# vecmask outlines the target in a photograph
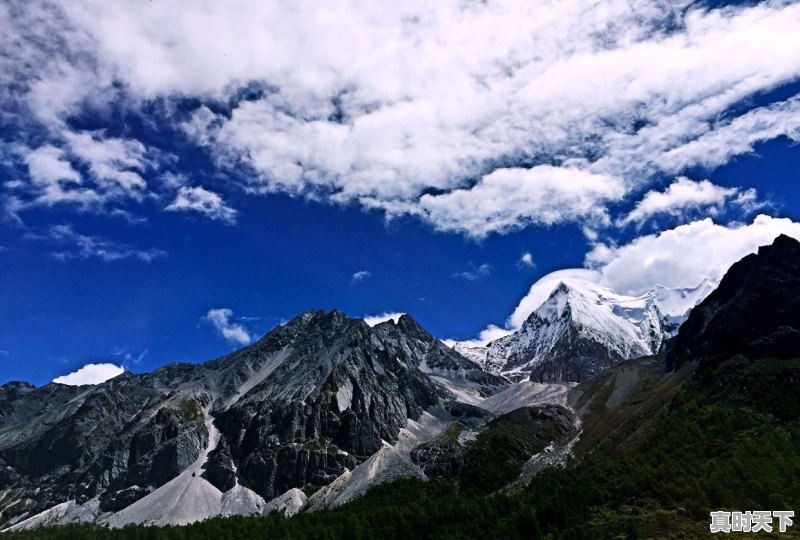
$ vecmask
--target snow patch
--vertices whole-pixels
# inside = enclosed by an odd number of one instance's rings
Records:
[[[337,389],[336,396],[338,407],[340,412],[344,412],[346,410],[351,406],[353,395],[353,385],[349,378]]]
[[[464,381],[455,381],[445,376],[426,373],[432,380],[456,396],[457,400],[470,405],[479,405],[485,400],[478,389],[472,388]]]

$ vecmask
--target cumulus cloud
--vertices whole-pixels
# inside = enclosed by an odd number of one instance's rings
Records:
[[[591,174],[580,170],[542,165],[530,169],[514,168],[496,170],[485,176],[474,186],[468,189],[461,189],[438,195],[423,195],[419,201],[423,214],[437,229],[462,232],[481,238],[493,232],[506,232],[531,224],[550,225],[581,219],[588,219],[603,223],[607,220],[604,203],[620,199],[625,193],[623,185],[618,179],[605,175]]]
[[[71,225],[55,225],[50,228],[46,238],[58,245],[59,249],[53,253],[54,257],[60,260],[97,258],[103,261],[108,262],[130,259],[148,263],[167,256],[166,252],[157,248],[145,249],[139,249],[126,244],[94,236],[81,234],[75,231]]]
[[[504,329],[490,324],[477,339],[463,343],[482,344],[519,328],[529,315],[541,305],[561,282],[575,280],[594,283],[622,294],[637,296],[644,294],[658,285],[674,289],[692,289],[704,282],[718,283],[732,264],[749,254],[757,251],[760,246],[771,244],[778,235],[785,234],[800,240],[800,224],[789,219],[758,215],[750,224],[721,225],[708,218],[688,223],[662,232],[641,236],[622,246],[599,244],[586,256],[586,268],[573,268],[556,271],[543,276],[534,283],[506,321]]]
[[[366,270],[359,270],[352,274],[351,278],[351,282],[355,284],[355,283],[359,283],[365,281],[371,277],[371,273]]]
[[[656,216],[665,215],[676,217],[682,216],[693,210],[704,210],[713,215],[719,213],[728,204],[751,209],[757,197],[754,189],[743,191],[736,188],[725,188],[714,184],[708,180],[694,181],[685,177],[680,177],[670,185],[663,192],[653,191],[646,193],[631,212],[621,220],[621,225],[635,223],[640,224]]]
[[[392,320],[396,323],[401,316],[406,313],[400,312],[386,312],[381,314],[370,316],[366,316],[362,319],[370,326],[374,326],[383,322],[390,320]]]
[[[125,371],[123,367],[110,363],[90,363],[71,373],[57,377],[52,381],[55,383],[74,386],[99,384],[120,375]]]
[[[175,198],[165,209],[169,211],[184,211],[198,212],[213,220],[217,220],[232,224],[235,222],[236,210],[226,205],[222,198],[216,193],[207,190],[199,186],[195,187],[183,186],[179,188]]]
[[[203,319],[214,327],[218,334],[232,344],[241,345],[246,345],[250,343],[252,339],[247,329],[241,324],[234,322],[233,317],[233,310],[226,308],[209,309]]]
[[[783,234],[800,239],[800,224],[789,219],[759,215],[749,224],[735,224],[727,226],[716,223],[710,218],[685,224],[659,233],[641,236],[622,246],[597,245],[587,256],[587,264],[600,270],[602,283],[623,294],[640,294],[657,284],[672,288],[695,287],[705,278],[715,281],[721,278],[731,265],[748,254],[757,251],[759,246],[771,244],[778,235]]]
[[[451,347],[457,344],[469,347],[477,347],[484,346],[493,341],[511,334],[513,330],[506,328],[501,328],[495,325],[489,325],[486,329],[482,330],[477,338],[469,340],[460,340],[446,339],[442,342]]]
[[[535,264],[533,256],[531,252],[527,251],[521,254],[517,262],[517,266],[520,268],[535,268]]]
[[[658,173],[679,174],[689,166],[715,167],[765,141],[782,136],[800,140],[799,98],[780,98],[756,108],[749,99],[800,77],[800,4],[774,1],[710,9],[690,0],[610,0],[588,4],[581,0],[463,2],[446,0],[432,4],[415,0],[391,6],[348,0],[323,8],[312,1],[173,5],[146,3],[71,2],[55,6],[43,0],[18,8],[0,7],[0,29],[16,53],[0,59],[0,69],[12,79],[26,82],[0,89],[7,124],[44,126],[52,145],[84,161],[99,181],[135,195],[152,188],[138,182],[136,166],[103,172],[92,147],[108,137],[99,133],[72,136],[64,132],[67,118],[81,111],[103,109],[122,101],[128,107],[159,100],[164,122],[172,122],[208,151],[219,167],[248,169],[239,179],[251,193],[287,193],[326,201],[359,204],[394,215],[415,215],[438,228],[480,238],[530,225],[607,220],[606,208],[632,192],[641,192]],[[172,105],[188,96],[198,104],[192,112]],[[70,175],[55,180],[64,190]],[[116,205],[136,199],[116,198]]]
[[[488,263],[484,263],[478,266],[472,265],[471,264],[469,269],[462,271],[453,273],[452,277],[462,279],[469,281],[476,281],[484,278],[490,275],[493,269],[492,265]]]

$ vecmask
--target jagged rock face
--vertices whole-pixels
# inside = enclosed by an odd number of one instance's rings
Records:
[[[575,281],[560,284],[537,310],[532,313],[517,332],[492,342],[485,348],[462,352],[480,363],[487,370],[499,372],[513,380],[527,379],[538,382],[580,382],[604,369],[627,359],[656,353],[669,335],[665,317],[657,307],[655,293],[639,297],[626,297],[589,283]]]
[[[325,485],[374,454],[385,442],[395,442],[401,429],[433,405],[452,402],[455,397],[447,388],[465,387],[487,397],[507,386],[509,381],[487,372],[438,341],[409,316],[372,327],[340,312],[313,311],[302,314],[250,346],[205,364],[170,364],[145,375],[124,374],[98,386],[73,387],[53,384],[38,389],[20,382],[0,386],[0,462],[1,524],[23,513],[29,515],[73,499],[78,506],[96,497],[100,512],[118,512],[166,486],[203,456],[202,467],[196,470],[197,478],[224,493],[249,489],[268,500],[293,488]]]
[[[52,384],[40,389],[15,387],[14,383],[2,387],[3,399],[2,430],[0,434],[0,458],[6,474],[0,474],[0,490],[18,489],[18,505],[4,510],[4,517],[10,517],[17,510],[37,511],[70,499],[84,501],[101,494],[112,500],[115,492],[137,485],[146,490],[163,484],[196,459],[207,438],[198,401],[188,397],[181,398],[141,387],[135,376],[124,375],[98,387],[74,387]]]
[[[451,426],[443,433],[413,450],[411,454],[412,460],[420,466],[428,477],[458,478],[463,472],[468,449],[468,445],[463,435],[465,431],[464,427],[456,423]]]
[[[226,492],[235,486],[237,481],[236,470],[226,439],[222,438],[217,446],[209,455],[208,460],[204,466],[204,470],[203,477],[222,492]]]
[[[474,389],[482,397],[488,397],[508,386],[509,381],[501,376],[488,372],[475,362],[456,351],[435,338],[425,330],[411,317],[402,315],[395,326],[390,320],[377,326],[376,330],[390,339],[398,339],[404,342],[404,346],[419,360],[418,366],[423,372],[440,380],[451,383],[458,387]]]
[[[289,342],[273,340],[271,336],[253,346],[271,349],[283,345],[282,349],[272,354],[283,354],[283,359],[268,378],[218,416],[217,424],[227,440],[241,476],[258,493],[269,499],[294,487],[326,484],[379,449],[383,441],[394,441],[409,419],[416,419],[446,393],[421,372],[418,341],[393,324],[374,329],[359,319],[351,319],[338,312],[320,313],[296,319],[282,329],[283,333],[292,333],[293,337]]]
[[[543,451],[549,446],[559,446],[574,438],[578,433],[573,413],[560,405],[545,405],[519,408],[494,418],[484,425],[470,429],[457,422],[440,435],[416,448],[411,455],[412,459],[421,466],[428,476],[454,478],[468,486],[494,490],[513,478],[523,464],[534,455]]]
[[[456,421],[440,434],[415,448],[411,453],[412,460],[420,466],[427,476],[456,478],[463,472],[468,449],[478,432],[485,427],[487,422],[494,418],[493,414],[482,408],[456,402],[447,403],[447,410]]]
[[[741,354],[749,358],[800,358],[800,242],[782,234],[769,246],[761,247],[757,254],[751,254],[734,264],[722,279],[718,288],[694,309],[682,327],[667,357],[667,370],[675,370],[691,360],[700,360],[703,370],[730,356]]]

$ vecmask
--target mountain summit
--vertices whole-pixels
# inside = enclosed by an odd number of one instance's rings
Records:
[[[782,234],[770,245],[759,248],[758,252],[747,256],[731,266],[719,285],[691,314],[680,330],[667,358],[667,369],[674,370],[691,360],[698,360],[708,365],[738,353],[751,358],[792,358],[800,356],[800,242]]]
[[[215,515],[263,513],[276,504],[290,513],[305,503],[305,492],[318,492],[336,479],[338,492],[329,491],[320,505],[352,497],[373,483],[400,473],[422,475],[407,453],[393,448],[424,440],[447,422],[457,397],[482,399],[508,386],[506,379],[488,373],[433,337],[409,316],[372,326],[338,310],[304,312],[242,350],[203,364],[169,364],[153,372],[139,375],[127,373],[99,385],[75,387],[52,383],[39,389],[19,382],[0,386],[0,481],[2,522],[8,527],[34,515],[25,527],[47,522],[96,521],[119,527],[128,523],[183,524]],[[351,474],[370,459],[368,480],[356,482]]]
[[[491,372],[500,373],[513,380],[529,380],[541,382],[580,382],[604,369],[630,358],[655,354],[678,325],[682,317],[663,313],[658,304],[663,302],[672,308],[687,301],[687,292],[667,290],[663,287],[638,297],[626,296],[584,280],[566,279],[557,285],[543,304],[528,316],[518,331],[492,342],[485,347],[466,347],[458,344],[455,348]]]

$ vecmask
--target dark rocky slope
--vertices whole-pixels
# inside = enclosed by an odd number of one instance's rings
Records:
[[[704,366],[710,367],[721,360],[738,354],[751,358],[792,358],[800,356],[800,242],[782,234],[769,246],[762,246],[756,254],[751,254],[734,264],[725,275],[718,288],[693,310],[681,328],[667,358],[667,369],[674,370],[691,360],[701,360]]]
[[[50,384],[38,389],[24,383],[8,383],[0,388],[0,524],[13,522],[69,500],[81,505],[96,498],[98,513],[118,512],[172,480],[210,449],[200,475],[223,493],[240,483],[268,500],[291,488],[322,486],[366,459],[387,442],[395,441],[401,429],[433,405],[450,402],[456,397],[431,376],[488,396],[509,384],[504,378],[491,375],[439,342],[409,316],[372,327],[338,311],[305,312],[244,349],[205,364],[170,364],[142,376],[126,373],[101,385],[78,387]],[[213,428],[222,432],[218,442],[210,441]]]

